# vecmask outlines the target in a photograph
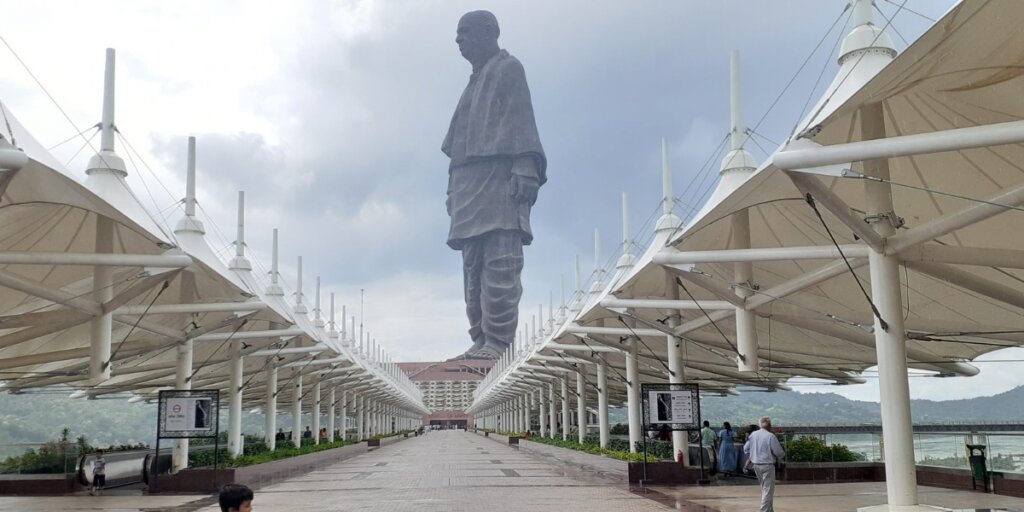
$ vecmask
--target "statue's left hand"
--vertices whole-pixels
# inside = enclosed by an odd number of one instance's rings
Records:
[[[537,199],[539,186],[539,181],[535,178],[516,174],[511,175],[510,189],[513,201],[517,203],[533,206]]]

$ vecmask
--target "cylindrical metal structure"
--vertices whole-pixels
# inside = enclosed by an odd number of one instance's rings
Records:
[[[265,417],[265,443],[271,452],[276,449],[277,415],[277,368],[271,360],[266,368],[266,394],[264,411]]]
[[[175,379],[175,383],[176,389],[183,390],[187,390],[191,389],[191,376],[193,361],[193,343],[191,339],[187,339],[177,345],[177,353]],[[171,472],[175,473],[188,467],[188,461],[189,439],[176,439],[173,446]]]
[[[625,357],[626,367],[626,380],[628,424],[630,447],[630,452],[637,453],[637,445],[641,440],[642,432],[639,389],[638,345],[637,340],[631,338],[629,341],[629,347]]]
[[[549,423],[550,435],[553,439],[558,434],[557,422],[557,407],[554,390],[554,386],[550,381],[547,385],[547,394],[549,406]]]
[[[90,344],[91,350],[89,368],[90,381],[94,384],[98,384],[109,379],[111,371],[110,363],[111,351],[112,323],[112,312],[106,312],[92,319],[90,329]],[[113,281],[114,268],[107,266],[94,266],[93,299],[102,304],[111,300],[114,296]],[[114,223],[111,219],[97,214],[96,218],[95,253],[112,253],[114,248]]]
[[[585,385],[585,366],[580,365],[577,369],[576,375],[577,407],[577,426],[578,442],[583,445],[587,431],[586,390]]]
[[[329,402],[327,415],[328,419],[327,434],[327,441],[333,443],[335,439],[336,419],[336,386],[331,386],[329,394]]]
[[[228,441],[228,450],[232,457],[237,457],[243,454],[243,447],[241,427],[242,401],[242,375],[243,371],[240,341],[232,341],[231,348],[229,390],[229,418]]]
[[[320,438],[320,430],[322,406],[321,397],[321,383],[318,381],[313,384],[312,397],[313,407],[311,412],[312,434],[314,444],[319,444]]]
[[[602,359],[597,366],[598,409],[599,431],[599,440],[601,448],[606,448],[610,439],[610,433],[608,413],[608,398],[607,375],[607,363]]]
[[[568,440],[570,421],[571,416],[569,402],[568,377],[564,375],[560,378],[562,401],[562,440]]]
[[[299,369],[294,369],[293,400],[292,408],[293,424],[292,441],[295,447],[300,447],[302,438],[301,404],[302,396],[302,376]]]

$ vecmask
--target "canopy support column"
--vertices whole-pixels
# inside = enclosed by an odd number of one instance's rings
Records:
[[[231,345],[229,401],[230,405],[229,416],[228,449],[232,457],[242,456],[243,448],[241,426],[242,402],[242,370],[241,341],[233,341]]]
[[[271,362],[266,369],[266,398],[264,410],[265,418],[265,443],[270,451],[274,451],[276,447],[277,417],[277,367]]]
[[[329,402],[327,416],[328,420],[327,433],[327,442],[333,443],[335,439],[336,417],[336,386],[332,386],[329,393]]]
[[[295,369],[293,377],[295,381],[293,388],[293,398],[292,411],[293,421],[292,442],[295,447],[301,447],[302,435],[301,407],[302,391],[302,376],[299,369]]]
[[[628,422],[630,449],[631,454],[637,452],[637,444],[641,442],[642,432],[639,389],[638,341],[630,337],[628,350],[625,355],[626,367],[626,383]]]
[[[608,397],[607,374],[607,364],[602,358],[597,366],[597,387],[599,434],[599,443],[601,448],[606,448],[610,439],[609,421],[608,414]]]
[[[319,444],[320,440],[320,427],[322,407],[321,392],[321,384],[318,380],[313,386],[312,395],[313,408],[311,412],[312,420],[313,444]]]
[[[670,384],[681,384],[685,382],[685,358],[686,352],[683,346],[684,340],[675,336],[667,335],[666,339],[668,360],[670,374],[669,379]],[[683,464],[689,467],[689,456],[687,432],[681,431],[672,431],[673,451],[677,460],[681,453]],[[666,271],[666,284],[671,299],[679,299],[679,288],[670,274]],[[678,310],[673,310],[667,320],[668,331],[673,331],[680,323],[680,316]]]
[[[569,401],[568,380],[568,376],[562,376],[560,380],[562,400],[562,438],[565,442],[568,440],[570,417]]]
[[[875,343],[877,355],[884,444],[887,499],[889,508],[918,506],[916,473],[910,405],[906,345],[900,285],[899,268],[899,257],[871,251],[869,258],[872,298],[881,318],[874,318]],[[885,181],[868,180],[864,183],[868,218],[875,220],[871,226],[882,238],[891,236],[897,231],[891,220],[894,209],[889,181],[890,175],[888,159],[864,161],[865,174]],[[883,104],[876,103],[861,108],[862,139],[867,140],[885,137]]]
[[[113,316],[111,312],[104,312],[91,320],[90,345],[91,346],[89,373],[92,384],[98,384],[109,379],[111,371],[110,365],[112,326]],[[108,266],[94,266],[93,299],[101,304],[109,301],[114,297],[113,282],[113,268]],[[114,244],[114,222],[109,218],[102,216],[96,217],[95,253],[112,253]]]
[[[557,425],[557,407],[555,399],[554,384],[549,382],[547,386],[547,393],[549,405],[549,423],[550,437],[555,438],[558,432]]]

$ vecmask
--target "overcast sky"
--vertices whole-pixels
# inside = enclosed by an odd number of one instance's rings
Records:
[[[550,174],[532,216],[536,240],[526,251],[522,322],[553,294],[557,302],[561,275],[571,290],[574,255],[581,255],[585,277],[593,267],[593,229],[602,230],[602,260],[614,256],[621,240],[620,193],[629,192],[634,237],[646,241],[660,194],[660,138],[669,140],[676,193],[683,205],[699,205],[713,185],[719,161],[716,150],[728,131],[728,58],[733,49],[741,51],[744,120],[758,132],[750,149],[760,159],[784,138],[834,74],[837,42],[848,30],[845,0],[751,0],[610,2],[589,0],[445,1],[429,0],[252,2],[198,1],[10,2],[0,20],[0,32],[80,130],[100,121],[104,48],[118,49],[116,125],[139,154],[129,161],[130,182],[145,204],[173,225],[182,214],[176,203],[184,194],[185,137],[198,136],[199,200],[213,247],[227,255],[233,238],[236,190],[247,191],[247,241],[254,256],[268,266],[271,228],[280,227],[285,281],[293,284],[296,255],[306,260],[306,299],[312,303],[312,276],[319,275],[351,313],[358,310],[360,288],[365,290],[365,322],[371,334],[399,360],[433,360],[451,357],[469,347],[462,295],[461,257],[445,245],[448,220],[444,207],[448,161],[438,149],[471,68],[454,45],[456,23],[463,12],[483,8],[494,11],[502,28],[500,44],[524,63]],[[76,131],[5,46],[0,48],[0,97],[44,145],[73,171],[83,171],[87,157],[75,135]],[[1002,391],[1022,382],[1022,366],[990,362],[966,386],[958,379],[911,379],[915,397],[950,398]],[[901,50],[955,2],[951,0],[909,0],[893,20],[890,32]],[[877,400],[877,387],[865,386],[825,388],[857,398]],[[891,17],[902,2],[878,1],[879,10]],[[1003,351],[989,358],[1006,359],[1020,356]],[[118,152],[127,159],[131,152],[119,141]]]

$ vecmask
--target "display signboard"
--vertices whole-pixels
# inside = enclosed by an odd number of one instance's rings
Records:
[[[643,422],[646,430],[669,430],[676,431],[700,429],[700,417],[699,386],[695,384],[642,384],[641,389],[643,416]]]
[[[218,433],[219,390],[161,390],[159,394],[158,417],[158,438],[199,438],[216,437]]]

